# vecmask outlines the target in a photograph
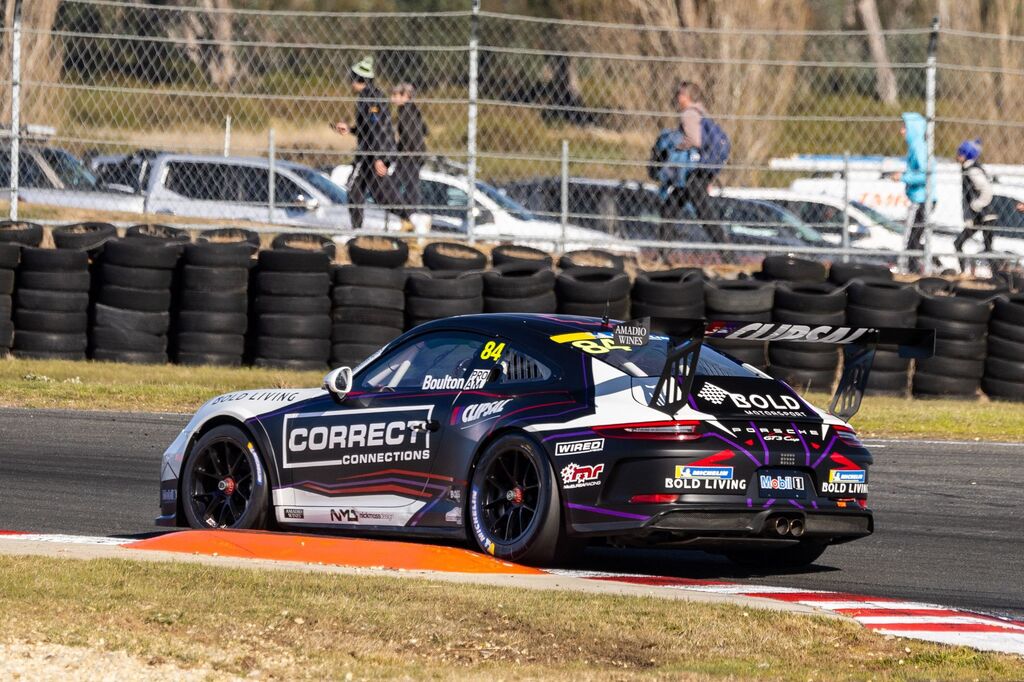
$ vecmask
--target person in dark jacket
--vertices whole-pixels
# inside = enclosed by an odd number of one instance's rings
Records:
[[[961,164],[963,217],[964,221],[964,229],[954,242],[957,252],[962,254],[963,244],[977,232],[981,232],[985,252],[992,252],[994,233],[992,229],[998,216],[990,209],[993,197],[992,184],[984,168],[980,163],[981,145],[980,139],[964,141],[957,150],[957,161]],[[967,258],[960,257],[961,271],[967,270]]]
[[[355,123],[351,126],[341,121],[334,124],[334,129],[340,134],[353,133],[357,139],[356,157],[347,186],[349,197],[349,210],[353,229],[360,229],[362,225],[364,206],[368,197],[372,197],[376,203],[407,221],[410,213],[402,207],[389,172],[395,150],[394,133],[386,97],[374,84],[373,57],[366,57],[351,67],[352,89],[357,95]]]
[[[411,211],[421,210],[420,170],[424,164],[426,148],[425,141],[428,130],[416,103],[412,101],[416,88],[410,83],[401,83],[392,90],[391,103],[395,106],[397,122],[397,149],[399,153],[395,163],[395,170],[393,176],[404,205]]]

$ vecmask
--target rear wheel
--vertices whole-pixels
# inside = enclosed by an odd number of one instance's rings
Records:
[[[511,435],[500,438],[489,445],[481,455],[473,474],[469,503],[470,532],[481,550],[501,559],[534,564],[545,564],[555,561],[559,553],[561,530],[561,517],[554,473],[546,457],[532,441],[522,436]]]
[[[829,545],[810,541],[803,541],[796,545],[778,549],[757,551],[743,550],[738,550],[726,553],[727,558],[736,563],[748,567],[775,570],[804,567],[813,564],[824,552]]]
[[[182,498],[185,516],[190,526],[196,528],[260,529],[265,527],[268,508],[268,484],[262,463],[248,435],[238,427],[226,425],[212,429],[199,439],[185,464],[182,474]]]

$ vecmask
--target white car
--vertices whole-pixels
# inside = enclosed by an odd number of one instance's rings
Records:
[[[624,241],[600,231],[568,224],[565,230],[566,244],[562,244],[562,226],[559,222],[540,218],[493,186],[478,180],[473,195],[473,208],[475,215],[474,238],[490,241],[511,241],[547,251],[601,248],[620,253],[636,253],[637,249]],[[468,178],[424,168],[420,171],[421,199],[429,215],[435,231],[449,231],[465,234],[467,230]],[[345,187],[352,172],[352,165],[339,165],[332,170],[330,177],[338,185]],[[413,222],[419,232],[425,224],[414,217]]]

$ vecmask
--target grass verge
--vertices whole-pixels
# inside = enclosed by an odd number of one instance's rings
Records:
[[[184,367],[171,365],[139,366],[110,363],[9,359],[0,361],[0,405],[11,407],[190,413],[211,397],[228,391],[256,388],[314,387],[320,385],[322,373],[245,368]],[[864,400],[860,411],[852,421],[862,435],[869,437],[923,437],[941,439],[1017,440],[1024,431],[1024,411],[1016,404],[1000,404],[987,401],[922,400],[868,396]],[[823,394],[809,394],[808,399],[817,406],[828,406],[829,397]]]
[[[185,668],[207,666],[221,673],[290,679],[419,678],[637,679],[641,678],[794,680],[1019,679],[1024,669],[1020,658],[879,636],[846,621],[721,605],[687,603],[670,600],[489,587],[396,578],[218,568],[193,564],[95,560],[87,561],[32,557],[0,557],[0,623],[8,636],[30,641],[122,651],[156,663],[170,662]]]

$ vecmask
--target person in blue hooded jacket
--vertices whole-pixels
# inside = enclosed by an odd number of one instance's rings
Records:
[[[905,172],[893,174],[893,179],[902,181],[905,185],[906,195],[911,204],[907,218],[907,231],[908,235],[906,247],[909,250],[920,250],[922,246],[921,242],[925,227],[927,192],[927,168],[926,119],[922,115],[915,112],[902,113],[903,124],[901,130],[908,147]],[[919,258],[910,258],[909,265],[911,271],[917,271],[920,265]]]

